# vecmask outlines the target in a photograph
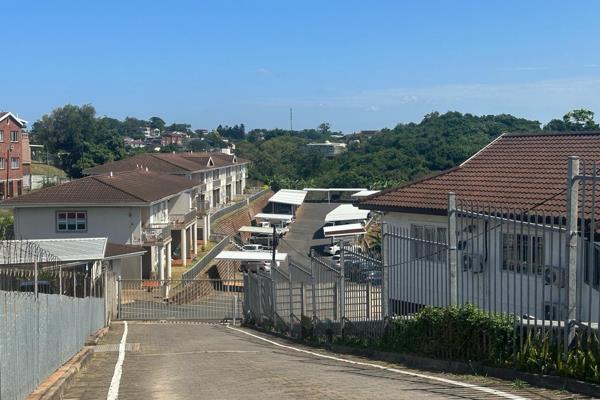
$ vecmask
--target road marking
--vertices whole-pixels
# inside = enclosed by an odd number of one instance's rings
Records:
[[[119,347],[119,353],[117,361],[115,367],[114,372],[109,389],[107,396],[107,400],[116,400],[118,396],[123,364],[125,356],[126,342],[128,331],[128,325],[127,321],[124,321],[124,329],[121,341]]]
[[[230,326],[226,326],[228,328],[263,341],[279,347],[294,351],[312,355],[318,357],[356,365],[365,366],[396,373],[436,381],[487,393],[513,400],[526,400],[527,398],[497,390],[472,384],[435,376],[382,366],[377,364],[355,361],[314,352],[282,344],[276,342],[237,328]]]
[[[178,352],[154,353],[148,353],[138,354],[137,357],[156,356],[164,356],[181,355],[204,354],[249,354],[247,353],[254,354],[259,353],[259,351],[239,350],[228,350],[212,351],[208,350],[206,351],[200,351]]]

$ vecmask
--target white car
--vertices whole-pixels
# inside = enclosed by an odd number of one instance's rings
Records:
[[[332,257],[332,266],[337,267],[335,268],[340,268],[341,266],[341,258],[340,254],[337,254]]]
[[[325,248],[325,252],[330,255],[335,255],[340,253],[340,247],[338,243],[336,243],[332,245]]]
[[[262,245],[260,244],[247,244],[242,247],[242,251],[262,251],[264,250]]]

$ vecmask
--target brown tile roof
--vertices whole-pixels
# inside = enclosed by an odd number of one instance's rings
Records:
[[[53,204],[117,204],[115,205],[150,203],[194,187],[196,184],[187,178],[137,170],[110,174],[89,176],[59,185],[43,189],[18,197],[7,200],[2,203],[3,206],[19,206]]]
[[[394,189],[387,190],[361,200],[360,208],[364,208],[387,211],[399,211],[443,215],[447,213],[447,192],[454,192],[458,201],[469,201],[496,207],[507,207],[520,210],[532,210],[563,213],[565,209],[565,197],[568,156],[579,156],[581,160],[587,160],[589,168],[592,161],[600,161],[600,132],[563,132],[559,133],[504,134],[459,166],[430,177],[419,180]]]
[[[110,258],[118,256],[122,256],[134,253],[144,252],[145,251],[143,247],[134,245],[117,244],[115,243],[107,242],[105,249],[105,255],[104,253],[105,258]]]
[[[149,171],[171,174],[185,174],[191,172],[243,163],[247,163],[249,161],[237,159],[237,164],[233,163],[233,156],[220,153],[209,153],[205,152],[197,153],[188,153],[146,153],[140,154],[121,160],[111,162],[100,165],[84,170],[84,174],[91,175],[135,170],[148,168]],[[208,165],[209,158],[213,158],[214,166]]]

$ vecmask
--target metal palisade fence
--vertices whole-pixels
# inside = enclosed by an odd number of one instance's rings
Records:
[[[246,296],[244,310],[247,322],[301,336],[312,334],[381,338],[393,322],[414,320],[427,306],[441,309],[470,305],[490,316],[499,316],[512,324],[509,354],[515,355],[526,351],[527,342],[533,337],[542,338],[556,358],[578,347],[586,339],[586,346],[598,346],[598,324],[600,320],[600,231],[596,222],[600,214],[597,199],[598,172],[595,162],[581,162],[574,156],[569,160],[566,190],[531,207],[513,208],[462,200],[449,192],[447,215],[432,216],[422,219],[412,216],[399,217],[398,222],[382,224],[381,254],[366,254],[355,246],[343,244],[339,263],[312,253],[309,269],[290,262],[289,267],[272,267],[270,273],[248,273],[245,279]]]

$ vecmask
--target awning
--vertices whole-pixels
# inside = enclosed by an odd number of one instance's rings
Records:
[[[251,262],[255,262],[268,261],[272,260],[272,253],[267,251],[221,251],[214,259],[221,260],[246,261]],[[275,260],[280,262],[285,261],[287,257],[287,253],[282,253],[276,252],[275,256]]]
[[[327,214],[325,218],[325,222],[353,221],[359,221],[368,219],[369,210],[363,210],[356,207],[351,204],[342,204]]]
[[[358,192],[351,195],[351,197],[360,198],[366,197],[380,192],[379,190],[362,190]]]
[[[267,227],[247,226],[242,226],[239,230],[239,232],[253,233],[260,234],[272,234],[273,230],[272,228]]]
[[[271,197],[268,201],[272,203],[276,203],[292,205],[296,205],[298,206],[302,204],[307,194],[307,192],[303,190],[299,190],[281,189]]]
[[[332,226],[327,226],[323,228],[324,236],[327,237],[332,237],[351,236],[365,234],[366,232],[362,224],[358,223],[348,224]]]
[[[293,219],[293,215],[289,214],[279,214],[263,213],[259,213],[254,216],[254,218],[255,218],[272,221],[280,221],[291,222]]]

